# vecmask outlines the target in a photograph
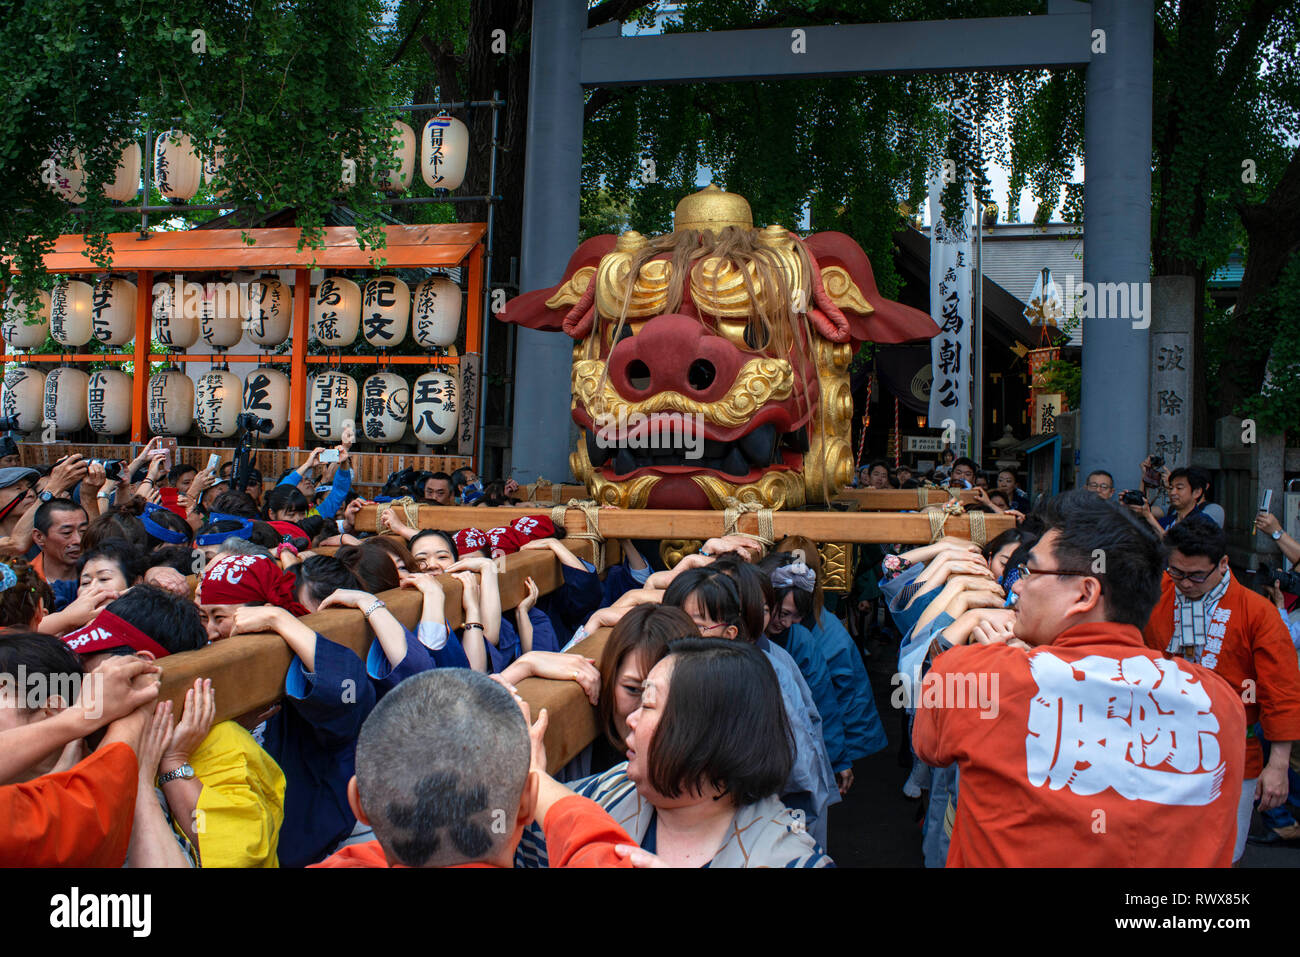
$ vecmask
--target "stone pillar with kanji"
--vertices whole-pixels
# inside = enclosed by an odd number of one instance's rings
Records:
[[[1193,336],[1195,286],[1191,276],[1159,276],[1152,279],[1151,303],[1149,412],[1148,417],[1148,451],[1163,457],[1165,466],[1172,470],[1189,464],[1192,444]]]

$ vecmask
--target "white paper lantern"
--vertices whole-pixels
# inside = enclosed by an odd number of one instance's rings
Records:
[[[406,432],[410,402],[410,387],[402,376],[392,373],[378,373],[367,378],[364,383],[361,397],[362,433],[366,439],[380,443],[399,442]]]
[[[44,344],[49,333],[51,312],[51,295],[43,290],[37,290],[36,295],[39,306],[36,316],[40,321],[28,325],[29,315],[27,309],[28,303],[19,301],[16,296],[16,291],[12,290],[6,298],[3,316],[0,320],[0,335],[10,347],[28,350],[38,348]]]
[[[46,376],[44,388],[44,426],[52,422],[58,432],[73,432],[85,428],[88,422],[87,397],[90,377],[79,369],[68,367],[57,367]]]
[[[25,367],[19,367],[6,373],[0,395],[0,415],[16,420],[16,430],[26,433],[38,430],[42,425],[45,375],[36,369]]]
[[[92,430],[99,434],[110,435],[120,435],[130,430],[132,410],[131,393],[132,379],[118,369],[96,370],[89,378],[87,393],[88,420]]]
[[[160,281],[153,286],[152,316],[153,320],[153,338],[165,346],[175,349],[188,349],[197,342],[199,335],[199,314],[201,307],[202,287],[195,283]]]
[[[454,344],[459,331],[462,296],[459,286],[446,276],[435,276],[421,282],[416,288],[413,299],[413,337],[421,347],[430,350]]]
[[[177,130],[170,130],[160,135],[155,144],[154,180],[160,193],[168,199],[190,200],[198,192],[202,173],[202,162],[195,150],[190,135]]]
[[[106,277],[96,282],[92,290],[91,308],[93,337],[104,344],[118,346],[131,342],[134,336],[137,289],[134,284],[125,279]]]
[[[243,296],[237,283],[226,281],[204,283],[199,312],[199,338],[213,348],[224,349],[236,345],[243,335],[247,309],[247,297]],[[190,293],[187,285],[187,298]]]
[[[148,418],[150,431],[156,435],[179,436],[187,434],[194,424],[195,402],[195,383],[180,369],[163,369],[150,378],[148,389]]]
[[[42,163],[41,178],[59,197],[70,203],[79,204],[85,202],[85,186],[84,155],[80,150],[74,149],[63,155],[56,153]]]
[[[341,277],[328,277],[318,285],[313,305],[312,322],[312,337],[325,346],[339,348],[351,345],[356,339],[360,323],[361,307],[361,290],[355,282]]]
[[[76,280],[65,280],[56,285],[51,295],[50,334],[61,345],[73,347],[83,346],[93,338],[92,313],[93,290],[90,284]]]
[[[435,445],[443,444],[455,439],[459,415],[458,382],[453,376],[439,372],[429,372],[422,375],[415,381],[411,401],[412,424],[419,442]]]
[[[202,435],[213,438],[230,438],[237,432],[237,420],[242,404],[242,384],[237,376],[228,369],[213,369],[198,377],[195,385],[194,416]]]
[[[362,294],[362,325],[366,341],[371,345],[381,349],[393,348],[401,344],[405,339],[409,323],[411,296],[409,288],[404,281],[395,276],[379,276],[366,281]]]
[[[139,142],[132,141],[123,145],[113,180],[105,184],[103,188],[104,195],[111,200],[125,202],[135,199],[140,188],[142,161],[142,152]]]
[[[336,371],[315,375],[309,385],[308,420],[312,433],[317,439],[336,442],[341,441],[345,424],[349,422],[355,423],[359,394],[357,383],[351,376]]]
[[[412,128],[400,120],[393,123],[394,159],[399,165],[397,169],[384,171],[376,170],[373,177],[375,185],[380,189],[391,192],[401,192],[409,188],[412,183],[416,150],[416,137]]]
[[[265,346],[275,346],[285,341],[289,336],[292,321],[293,305],[292,288],[273,275],[269,275],[248,283],[249,313],[245,321],[245,327],[252,342]]]
[[[431,118],[425,125],[422,134],[421,167],[422,178],[429,187],[453,190],[460,186],[464,179],[468,154],[468,131],[464,123],[458,119],[445,116]]]
[[[252,413],[272,421],[274,428],[268,433],[260,433],[262,439],[275,439],[283,435],[287,427],[289,414],[290,379],[286,374],[270,367],[258,366],[246,376],[243,390],[242,411]]]

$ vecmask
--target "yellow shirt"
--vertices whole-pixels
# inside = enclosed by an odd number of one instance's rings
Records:
[[[284,807],[285,777],[277,763],[240,724],[229,720],[215,725],[191,755],[189,762],[203,786],[197,805],[195,824],[201,865],[206,868],[221,867],[238,868],[279,867],[276,854]]]

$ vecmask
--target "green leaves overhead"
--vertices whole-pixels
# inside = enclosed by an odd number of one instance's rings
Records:
[[[14,4],[0,23],[0,90],[7,107],[0,119],[0,254],[11,258],[19,288],[50,284],[40,273],[40,258],[59,234],[87,232],[101,269],[109,264],[105,234],[136,228],[140,217],[115,212],[98,187],[114,177],[118,143],[133,139],[143,146],[145,129],[187,131],[207,156],[221,143],[224,165],[215,186],[230,191],[225,203],[261,214],[288,206],[296,208],[306,243],[319,242],[324,217],[340,190],[343,155],[356,158],[356,184],[346,198],[357,213],[362,245],[382,245],[377,192],[370,185],[371,158],[386,167],[394,98],[388,72],[378,66],[383,7],[381,0],[165,0],[28,0]],[[38,178],[42,165],[54,152],[81,149],[88,177],[86,202],[76,214]]]

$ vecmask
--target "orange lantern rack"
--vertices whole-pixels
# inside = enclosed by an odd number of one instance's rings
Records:
[[[354,227],[325,227],[322,248],[298,247],[301,232],[298,228],[206,229],[181,232],[111,233],[113,272],[135,272],[137,295],[133,352],[112,354],[68,353],[41,354],[1,352],[0,360],[30,363],[103,362],[134,362],[131,442],[147,442],[148,371],[151,362],[200,362],[290,364],[288,448],[302,449],[306,436],[307,365],[331,363],[333,356],[307,354],[311,269],[462,268],[466,284],[466,326],[464,350],[454,357],[412,353],[376,356],[348,356],[348,363],[377,365],[454,366],[480,360],[485,329],[485,223],[392,226],[385,227],[388,246],[380,251],[360,248]],[[244,354],[152,354],[153,277],[155,273],[294,269],[295,275],[290,355]],[[92,263],[82,235],[62,235],[45,258],[45,268],[52,273],[79,274],[103,271]],[[471,461],[477,471],[478,425],[476,420]],[[251,245],[243,241],[246,234],[254,239]]]

